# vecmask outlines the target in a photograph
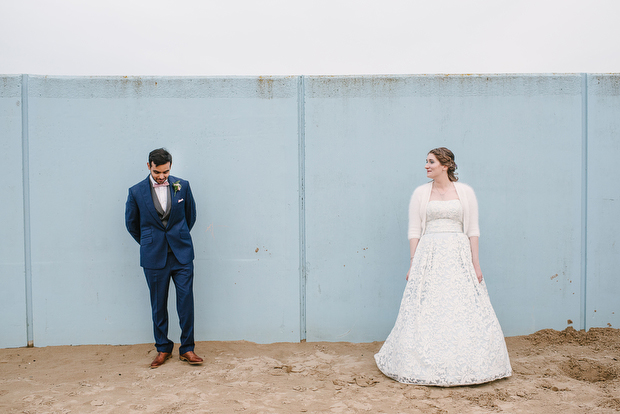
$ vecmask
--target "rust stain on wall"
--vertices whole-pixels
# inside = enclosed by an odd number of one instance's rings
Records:
[[[274,93],[273,88],[274,90],[274,78],[259,76],[257,80],[257,90],[259,94],[260,98],[267,99],[273,99]]]

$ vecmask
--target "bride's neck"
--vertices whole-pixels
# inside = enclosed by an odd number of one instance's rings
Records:
[[[447,176],[445,177],[440,177],[434,180],[433,184],[437,189],[442,190],[450,188],[452,184],[452,183]]]

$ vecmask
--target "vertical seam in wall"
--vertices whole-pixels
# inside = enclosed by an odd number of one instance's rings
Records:
[[[588,329],[587,316],[587,247],[588,238],[587,236],[588,192],[588,102],[587,73],[581,73],[582,83],[582,173],[581,200],[582,198],[581,212],[581,286],[581,329]]]
[[[298,139],[299,193],[299,269],[300,277],[299,281],[300,307],[300,341],[306,341],[306,286],[307,282],[306,265],[306,250],[305,217],[305,78],[303,75],[298,78]]]
[[[32,278],[31,255],[30,204],[29,167],[29,152],[28,89],[29,76],[25,73],[22,77],[21,99],[22,121],[22,157],[23,201],[24,239],[24,260],[25,282],[26,312],[27,346],[34,347],[33,328]]]

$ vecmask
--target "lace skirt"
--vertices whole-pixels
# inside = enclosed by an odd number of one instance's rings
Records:
[[[385,375],[403,383],[443,386],[456,386],[482,383],[510,376],[512,372],[502,330],[490,302],[485,282],[478,283],[472,263],[469,239],[464,233],[434,233],[423,235],[418,245],[395,325],[375,359],[378,367]]]

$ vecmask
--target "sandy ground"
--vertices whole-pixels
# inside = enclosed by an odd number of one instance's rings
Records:
[[[282,343],[263,345],[246,342],[199,342],[195,350],[206,360],[203,366],[191,366],[179,360],[177,354],[159,369],[148,369],[155,352],[151,344],[124,346],[69,346],[36,348],[0,349],[0,413],[301,413],[487,413],[496,412],[519,413],[614,413],[620,411],[620,329],[592,329],[587,333],[568,328],[564,331],[544,330],[528,336],[506,338],[515,375],[484,385],[449,388],[426,387],[400,384],[382,375],[375,365],[373,356],[381,346],[380,342],[359,344],[345,343]]]

